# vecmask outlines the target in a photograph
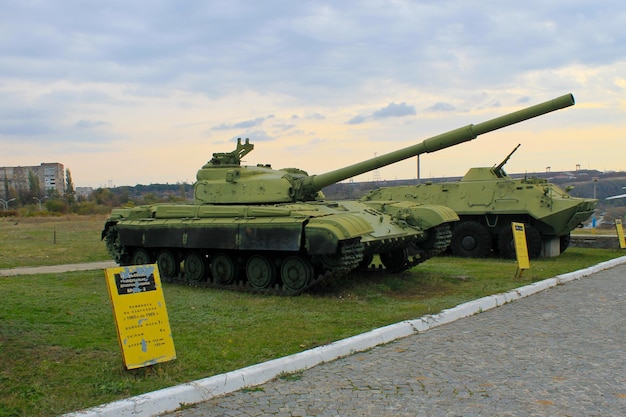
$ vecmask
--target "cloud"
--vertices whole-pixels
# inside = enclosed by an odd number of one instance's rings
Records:
[[[331,4],[316,2],[287,4],[275,0],[261,3],[241,2],[231,5],[220,1],[175,3],[139,0],[135,2],[106,2],[95,5],[71,0],[61,5],[44,3],[16,2],[3,7],[4,42],[0,43],[3,59],[0,65],[0,73],[12,78],[69,79],[75,82],[129,82],[140,85],[158,84],[198,90],[212,96],[227,94],[233,87],[256,88],[318,98],[330,90],[347,92],[380,77],[435,87],[434,80],[445,79],[452,84],[470,81],[474,87],[506,81],[516,68],[539,69],[575,62],[606,63],[626,55],[626,38],[616,2],[589,5],[533,1],[520,5],[503,3],[489,9],[459,1],[445,1],[438,5],[416,2],[385,2],[357,3],[349,1]]]
[[[427,111],[436,112],[452,112],[456,110],[455,106],[449,103],[439,102],[431,106],[426,108]]]
[[[404,102],[397,104],[392,102],[386,106],[380,109],[375,111],[369,116],[359,115],[353,117],[346,122],[346,124],[360,124],[365,122],[371,119],[381,119],[393,117],[403,117],[416,115],[416,111],[415,106],[409,105]]]
[[[309,114],[305,114],[304,116],[300,116],[297,114],[292,114],[291,119],[295,120],[299,119],[310,120],[322,120],[326,119],[326,116],[317,112],[316,112]]]
[[[83,82],[127,83],[135,86],[136,91],[176,88],[193,90],[217,98],[239,89],[274,91],[318,102],[337,100],[380,78],[413,85],[432,91],[448,86],[479,88],[509,83],[517,70],[537,70],[581,62],[591,65],[612,62],[626,55],[625,18],[618,13],[620,3],[611,1],[588,5],[558,1],[549,4],[536,0],[521,5],[504,3],[490,7],[449,0],[436,5],[420,2],[323,3],[318,1],[287,4],[279,1],[255,2],[190,1],[183,4],[159,1],[138,0],[132,3],[116,1],[93,4],[70,0],[62,4],[15,2],[4,5],[2,23],[5,35],[0,43],[0,73],[10,79],[68,80],[74,83]]]
[[[285,148],[295,154],[301,155],[306,153],[310,149],[326,142],[327,141],[320,138],[315,138],[310,140],[305,143],[294,145],[290,145]]]
[[[211,146],[231,136],[259,135],[254,141],[276,141],[276,149],[286,142],[321,149],[321,144],[307,142],[313,137],[340,138],[348,149],[353,141],[359,141],[359,148],[370,154],[379,150],[365,149],[365,143],[414,136],[416,129],[426,134],[490,117],[572,91],[579,102],[572,116],[552,116],[531,126],[547,126],[555,119],[559,126],[613,126],[612,137],[623,137],[626,60],[626,18],[622,1],[584,2],[567,0],[487,3],[456,0],[421,2],[398,0],[328,2],[321,0],[302,2],[234,0],[192,0],[181,2],[154,0],[91,2],[72,0],[49,2],[27,0],[4,3],[0,17],[0,146],[7,164],[32,162],[13,157],[18,154],[40,159],[31,149],[43,149],[42,143],[57,143],[68,154],[58,153],[60,160],[76,154],[76,164],[88,160],[92,152],[108,152],[106,159],[118,158],[119,170],[87,164],[84,176],[120,174],[119,184],[150,172],[155,178],[167,175],[164,165],[176,173],[187,169],[200,146]],[[125,145],[125,156],[144,155],[148,142],[155,164],[137,173],[133,162],[124,161],[119,148]],[[306,154],[318,164],[330,163],[328,155],[315,157],[312,151]],[[582,152],[579,163],[590,157],[590,152]],[[77,184],[82,172],[75,170]]]
[[[369,119],[368,118],[367,116],[358,115],[353,117],[346,122],[348,124],[360,124],[365,122]]]
[[[399,103],[401,104],[392,103],[381,109],[376,111],[372,114],[372,118],[378,119],[382,118],[395,117],[401,117],[415,115],[416,113],[415,107],[411,105],[407,105],[405,102]]]
[[[289,131],[293,129],[297,126],[296,124],[280,123],[276,123],[278,124],[274,124],[273,127],[281,131],[285,131],[283,132]]]
[[[266,117],[259,117],[254,119],[246,120],[229,124],[223,124],[216,126],[212,127],[212,130],[225,130],[244,129],[259,126],[265,121],[274,117],[273,115],[270,115]]]
[[[263,130],[256,130],[252,131],[249,131],[241,135],[232,137],[231,140],[233,143],[238,137],[245,138],[249,138],[253,142],[270,142],[275,140],[274,137]]]
[[[15,120],[11,121],[0,121],[0,136],[15,137],[21,137],[26,138],[40,136],[53,133],[50,125],[42,120],[34,120],[29,122],[25,121],[18,121]]]
[[[38,138],[44,135],[54,134],[57,128],[54,118],[43,109],[32,106],[22,105],[14,100],[4,101],[0,105],[0,137],[20,137],[24,140],[28,141],[39,140]]]
[[[76,122],[74,125],[76,127],[84,130],[93,129],[106,126],[111,126],[110,122],[105,121],[91,120],[84,120],[84,119]]]

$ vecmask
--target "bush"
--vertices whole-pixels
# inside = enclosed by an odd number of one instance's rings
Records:
[[[67,214],[69,210],[69,206],[67,202],[59,199],[50,199],[45,202],[45,206],[48,211],[54,213],[56,213]]]
[[[101,214],[107,214],[111,212],[111,208],[107,206],[98,204],[93,201],[86,201],[73,205],[71,208],[72,213],[75,213],[80,215]]]

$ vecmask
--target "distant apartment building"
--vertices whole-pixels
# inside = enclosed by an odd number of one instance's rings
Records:
[[[86,199],[94,192],[93,187],[75,187],[75,194],[77,198],[82,199],[80,198]]]
[[[43,193],[47,194],[51,191],[55,191],[60,195],[64,195],[65,189],[65,173],[63,164],[57,163],[42,163],[38,166],[0,167],[0,179],[3,185],[0,188],[0,194],[7,198],[6,190],[26,191],[30,190],[29,177],[31,172],[38,178],[40,189]]]

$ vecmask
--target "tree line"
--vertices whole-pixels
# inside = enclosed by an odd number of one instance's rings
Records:
[[[8,180],[4,180],[4,198],[0,198],[0,216],[24,216],[47,215],[76,214],[84,215],[91,214],[106,214],[116,207],[158,203],[163,202],[182,202],[187,200],[191,187],[186,184],[178,184],[174,186],[158,184],[146,186],[139,185],[132,187],[128,186],[111,188],[100,188],[96,189],[88,195],[77,194],[75,188],[70,170],[66,168],[63,195],[55,189],[42,190],[40,180],[34,172],[29,172],[28,187],[19,189],[10,186]]]

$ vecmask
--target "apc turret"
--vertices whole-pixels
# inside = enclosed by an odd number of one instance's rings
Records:
[[[275,170],[269,165],[244,166],[241,159],[255,148],[248,140],[238,140],[236,149],[231,152],[213,154],[213,158],[198,171],[194,191],[194,204],[160,204],[131,208],[115,209],[106,223],[102,236],[113,259],[121,265],[158,262],[160,274],[167,279],[174,279],[182,275],[188,282],[227,287],[249,288],[258,291],[297,294],[323,281],[340,277],[359,267],[367,267],[376,254],[387,272],[399,272],[418,264],[446,249],[451,241],[450,225],[459,220],[457,214],[447,206],[399,201],[325,201],[319,192],[326,186],[423,153],[433,152],[471,140],[482,134],[547,113],[573,105],[573,95],[566,95],[550,101],[475,125],[471,125],[436,136],[409,147],[323,174],[309,175],[298,169]]]

